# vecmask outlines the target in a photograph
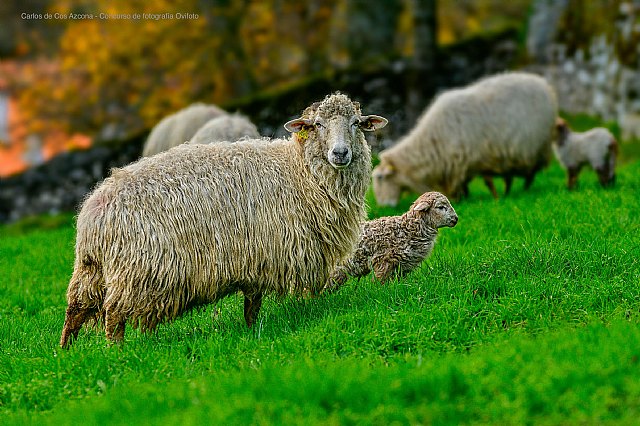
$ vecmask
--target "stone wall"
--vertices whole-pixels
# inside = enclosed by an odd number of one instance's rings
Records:
[[[534,63],[529,68],[545,76],[556,89],[561,110],[571,113],[585,113],[598,116],[605,120],[615,120],[619,122],[624,139],[640,138],[640,0],[604,2],[597,0],[579,3],[566,0],[553,1],[545,0],[536,0],[534,10],[530,20],[527,44],[528,52]],[[586,8],[577,12],[576,7]]]

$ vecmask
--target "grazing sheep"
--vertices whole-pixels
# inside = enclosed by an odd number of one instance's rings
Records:
[[[77,219],[76,259],[67,294],[68,306],[60,344],[66,348],[86,321],[93,319],[104,323],[107,340],[123,340],[126,322],[145,331],[155,329],[158,323],[172,320],[193,307],[213,302],[240,291],[244,294],[244,317],[248,326],[253,325],[265,293],[289,294],[293,282],[296,293],[308,289],[313,293],[320,292],[337,263],[348,255],[357,241],[360,224],[365,216],[365,193],[371,178],[370,150],[362,132],[381,128],[388,122],[382,117],[361,115],[359,105],[342,93],[329,96],[284,126],[294,134],[290,139],[252,140],[214,144],[186,144],[114,171],[84,202]]]
[[[213,142],[226,141],[234,142],[242,138],[259,138],[260,136],[256,126],[246,117],[238,114],[230,114],[217,117],[209,121],[196,132],[189,142],[193,144],[198,143],[204,144]]]
[[[557,111],[557,101],[554,91],[542,77],[526,73],[506,73],[486,78],[468,87],[449,91],[441,94],[421,117],[415,127],[394,146],[380,153],[380,163],[374,170],[374,192],[379,205],[396,205],[402,191],[406,189],[421,193],[434,189],[439,189],[449,196],[458,197],[464,194],[467,183],[475,176],[503,176],[509,180],[514,176],[525,176],[525,189],[530,186],[537,172],[549,163],[551,152],[551,143]]]
[[[367,275],[372,269],[377,279],[384,283],[397,273],[402,277],[420,265],[423,260],[429,256],[435,244],[438,228],[455,226],[458,221],[458,217],[446,196],[438,192],[429,192],[422,195],[413,203],[408,212],[400,216],[383,217],[363,223],[359,242],[355,251],[350,258],[334,270],[329,280],[328,289],[335,290],[340,286],[350,277],[361,277]]]
[[[579,172],[584,165],[589,164],[597,174],[601,185],[604,187],[615,184],[615,167],[618,150],[617,141],[608,129],[600,127],[581,133],[572,131],[563,119],[558,119],[556,124],[557,130],[557,138],[553,144],[554,153],[562,166],[567,170],[568,180],[567,185],[569,189],[575,189]]]
[[[142,154],[144,157],[151,156],[169,149],[190,140],[198,130],[210,120],[216,117],[227,114],[224,110],[214,105],[208,105],[201,103],[195,103],[162,119],[151,131],[144,145]]]

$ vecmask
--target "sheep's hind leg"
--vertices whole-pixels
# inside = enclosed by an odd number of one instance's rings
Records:
[[[245,321],[248,327],[252,327],[254,323],[259,311],[261,307],[262,299],[262,293],[259,293],[250,297],[245,294],[244,305],[244,315]]]
[[[122,315],[117,313],[112,309],[106,309],[105,316],[105,331],[106,337],[109,341],[114,342],[120,342],[124,339],[126,320]]]
[[[91,316],[94,312],[94,309],[83,307],[78,303],[71,303],[66,310],[66,314],[60,342],[60,346],[63,348],[68,348],[73,340],[76,340],[79,332],[82,326]]]

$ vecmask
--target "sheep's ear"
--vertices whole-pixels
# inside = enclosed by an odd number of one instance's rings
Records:
[[[288,131],[292,133],[296,133],[300,131],[306,126],[308,126],[312,124],[311,120],[308,119],[298,118],[296,119],[291,120],[284,124],[284,128]]]
[[[415,211],[427,211],[431,208],[432,204],[432,203],[425,201],[423,201],[419,203],[412,209]]]
[[[360,128],[365,131],[374,131],[385,127],[388,122],[386,118],[380,116],[374,115],[369,115],[365,116],[360,116]]]
[[[387,177],[391,175],[395,172],[395,170],[392,164],[388,163],[380,163],[373,171],[373,176],[376,177]]]

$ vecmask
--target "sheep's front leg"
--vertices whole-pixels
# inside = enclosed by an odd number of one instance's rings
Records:
[[[250,297],[245,294],[244,305],[244,315],[245,321],[248,327],[252,327],[255,321],[259,311],[261,307],[262,299],[262,293],[258,293]]]
[[[505,188],[505,196],[509,194],[512,186],[513,180],[513,176],[509,174],[504,176]]]
[[[498,199],[498,194],[494,184],[493,179],[492,177],[488,175],[484,175],[483,178],[485,184],[490,191],[494,199]]]

